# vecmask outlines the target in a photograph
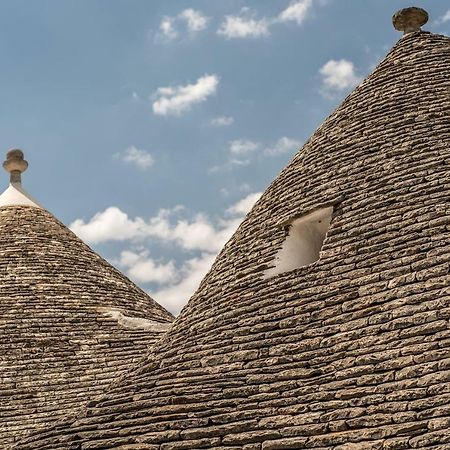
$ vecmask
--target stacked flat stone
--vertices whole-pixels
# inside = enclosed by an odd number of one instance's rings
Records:
[[[128,370],[161,335],[172,321],[172,316],[129,280],[95,253],[52,215],[41,208],[26,206],[0,207],[0,449],[7,449],[25,433],[48,425],[75,411],[104,390],[111,381]],[[136,326],[128,326],[125,320],[117,321],[118,313],[125,317],[140,318]]]
[[[450,449],[450,38],[423,32],[407,33],[367,79],[341,105],[314,134],[263,195],[216,260],[213,267],[168,333],[158,342],[140,367],[112,386],[106,394],[92,402],[76,419],[69,419],[21,442],[15,449],[88,450],[98,449],[155,450],[208,449],[225,450],[264,450],[289,449],[350,450]],[[318,262],[265,280],[264,275],[288,234],[288,223],[301,215],[334,204],[333,218]]]

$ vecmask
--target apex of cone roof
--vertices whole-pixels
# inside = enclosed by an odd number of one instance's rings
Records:
[[[21,174],[26,171],[28,167],[28,163],[24,158],[24,154],[21,149],[13,148],[7,152],[6,159],[3,163],[3,166],[6,171],[10,173],[10,185],[0,196],[0,207],[9,206],[27,206],[42,207],[22,188],[21,179]]]
[[[418,7],[407,7],[409,8],[404,8],[396,12],[393,16],[392,21],[395,29],[399,31],[403,31],[404,34],[420,31],[422,26],[427,22],[429,17],[427,12],[423,9]]]

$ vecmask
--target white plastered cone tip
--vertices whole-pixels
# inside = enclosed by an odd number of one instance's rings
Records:
[[[10,173],[10,183],[8,187],[0,196],[0,207],[7,206],[32,206],[42,208],[22,187],[21,182],[21,174],[28,169],[28,162],[24,159],[24,155],[22,151],[18,149],[12,149],[7,152],[6,160],[2,163],[5,170]]]

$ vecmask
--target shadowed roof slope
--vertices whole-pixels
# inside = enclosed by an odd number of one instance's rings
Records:
[[[174,317],[118,271],[96,254],[50,213],[38,206],[0,206],[0,448],[5,449],[24,433],[45,426],[76,410],[100,392],[114,379],[142,357],[145,350],[155,342],[168,327]],[[10,203],[27,197],[20,191],[6,197]],[[15,191],[18,187],[10,186],[9,190]]]
[[[199,448],[261,450],[290,449],[350,450],[423,448],[439,450],[450,449],[450,273],[450,39],[417,31],[402,38],[369,77],[330,116],[271,185],[220,254],[213,267],[168,334],[154,348],[143,365],[110,388],[107,394],[90,404],[81,416],[23,441],[16,449],[114,449],[171,450]],[[288,234],[290,221],[330,204],[335,209],[318,262],[267,279],[264,275]]]

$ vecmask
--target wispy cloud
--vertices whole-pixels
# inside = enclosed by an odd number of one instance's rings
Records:
[[[159,28],[160,32],[160,36],[159,34],[158,37],[163,37],[167,40],[172,40],[178,37],[178,33],[174,26],[174,19],[171,17],[165,16],[161,21]]]
[[[202,12],[189,8],[181,12],[178,16],[178,18],[185,21],[188,31],[194,33],[204,30],[206,28],[209,21],[209,18],[205,16]]]
[[[439,25],[449,22],[450,22],[450,9],[447,11],[441,16],[436,20],[435,21],[436,24]]]
[[[247,214],[256,202],[261,196],[263,192],[257,192],[248,195],[227,209],[228,214],[243,215]]]
[[[292,152],[299,149],[302,143],[298,140],[290,138],[283,136],[272,146],[264,148],[264,154],[268,156],[276,156]]]
[[[208,169],[208,174],[214,174],[220,172],[232,170],[239,167],[245,166],[256,160],[260,160],[269,157],[275,157],[294,152],[300,148],[301,144],[299,140],[284,136],[273,143],[264,146],[259,142],[247,139],[239,139],[233,140],[228,143],[228,159],[224,163],[213,166]]]
[[[216,127],[223,127],[232,125],[234,122],[234,118],[230,116],[221,116],[213,118],[210,121],[210,125]]]
[[[312,0],[292,0],[285,9],[281,10],[277,15],[269,17],[262,17],[258,16],[257,12],[247,7],[242,8],[238,13],[226,15],[221,22],[217,30],[217,34],[228,39],[255,39],[269,36],[271,29],[274,25],[293,23],[301,26],[307,17],[312,6]],[[190,37],[207,28],[210,22],[211,18],[207,16],[201,11],[188,8],[176,15],[172,16],[164,16],[161,20],[156,38],[160,42],[168,42],[182,37],[186,32]],[[325,2],[317,2],[320,4]]]
[[[170,116],[178,116],[190,110],[193,105],[206,101],[207,98],[215,94],[219,83],[219,79],[217,75],[205,75],[201,77],[193,84],[188,84],[184,86],[168,87],[164,87],[158,88],[154,94],[153,111],[155,115]]]
[[[260,147],[259,143],[254,141],[242,139],[238,139],[230,142],[229,145],[229,150],[231,154],[236,155],[246,155],[255,151]]]
[[[345,59],[340,60],[330,60],[318,70],[322,81],[322,93],[325,95],[332,95],[352,88],[359,84],[362,80],[362,78],[356,74],[354,63]]]
[[[129,217],[125,212],[114,206],[96,214],[89,220],[77,219],[70,226],[72,230],[83,239],[92,244],[116,241],[121,241],[133,247],[122,251],[115,263],[124,270],[130,278],[139,283],[151,283],[161,286],[153,294],[156,300],[176,314],[193,293],[213,262],[217,254],[237,228],[245,215],[261,195],[259,192],[250,194],[229,207],[221,217],[213,219],[203,213],[192,214],[187,219],[178,215],[187,213],[185,208],[178,206],[171,209],[162,209],[154,216],[146,220],[140,217]],[[155,243],[160,245],[171,244],[187,256],[177,263],[172,259],[166,262],[153,259],[147,247]]]
[[[217,33],[229,39],[244,38],[256,38],[269,35],[269,29],[270,21],[264,18],[260,19],[257,18],[255,12],[247,8],[243,8],[239,15],[227,15],[217,31]]]
[[[241,167],[246,166],[250,164],[250,159],[249,159],[230,158],[226,163],[213,166],[208,169],[208,173],[211,174],[227,171],[233,170],[236,167]]]
[[[234,39],[257,38],[266,37],[270,35],[270,30],[273,25],[293,22],[300,25],[304,22],[312,5],[312,0],[296,0],[291,3],[275,17],[258,17],[256,12],[246,7],[241,9],[238,15],[226,15],[217,32],[220,35],[228,39]]]
[[[125,150],[121,153],[114,154],[116,158],[118,158],[127,163],[129,163],[135,166],[141,170],[146,170],[150,168],[154,163],[154,159],[148,151],[136,148],[135,146],[130,146]]]
[[[189,8],[184,10],[175,16],[164,16],[161,21],[159,27],[159,32],[156,37],[158,41],[170,41],[175,39],[180,36],[180,28],[185,29],[191,36],[207,28],[210,18],[206,16],[200,11]]]
[[[290,3],[288,7],[281,12],[278,16],[277,20],[280,22],[295,22],[299,25],[301,25],[305,19],[312,5],[312,0],[301,0],[297,1],[294,1]]]
[[[237,139],[229,142],[228,147],[229,159],[224,163],[213,166],[208,169],[208,173],[212,174],[220,172],[233,170],[236,167],[242,167],[250,164],[250,159],[248,158],[251,153],[253,153],[260,148],[260,143],[245,139]]]

